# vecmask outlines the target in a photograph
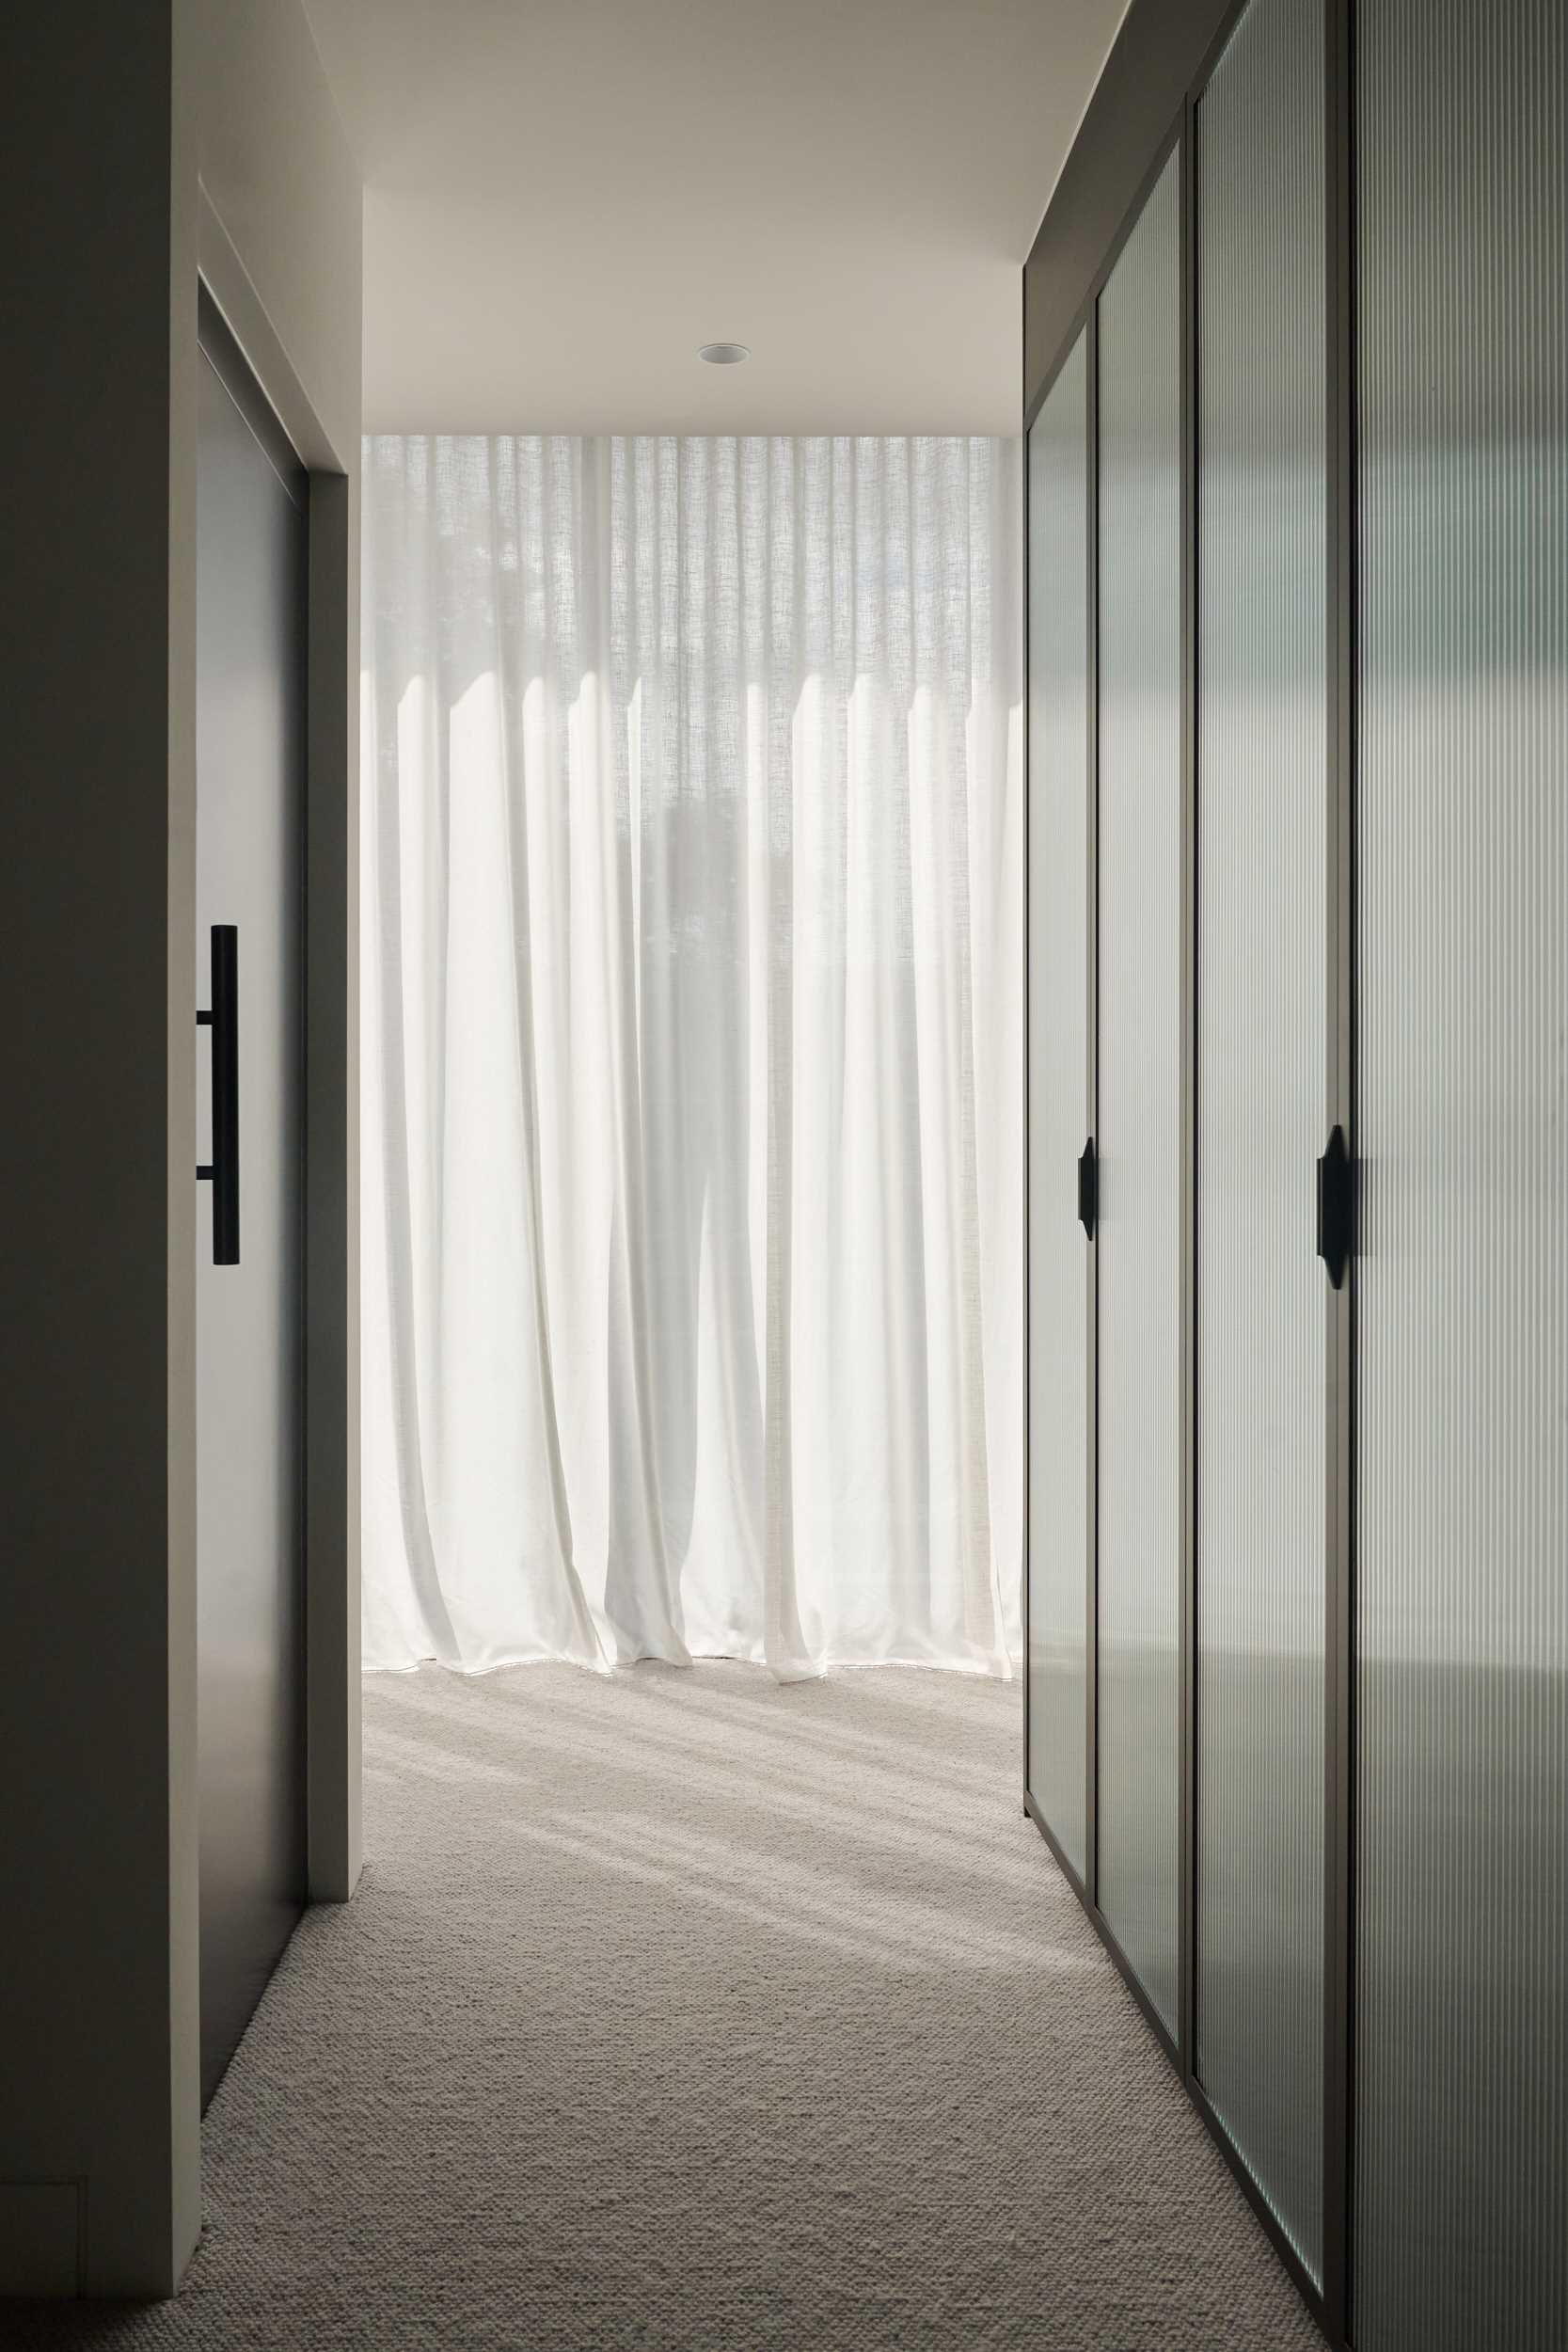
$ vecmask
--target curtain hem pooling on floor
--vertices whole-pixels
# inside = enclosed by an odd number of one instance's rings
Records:
[[[877,1660],[1006,1670],[1017,1649],[1022,1529],[1022,804],[1019,449],[963,438],[712,438],[376,437],[364,445],[362,946],[365,1662],[374,1666],[724,1655],[764,1661],[783,1677]]]

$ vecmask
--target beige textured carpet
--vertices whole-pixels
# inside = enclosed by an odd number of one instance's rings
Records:
[[[367,1685],[367,1875],[354,1905],[308,1915],[211,2109],[206,2130],[206,2233],[178,2301],[130,2314],[0,2308],[0,2342],[335,2352],[337,2347],[517,2347],[519,2352],[977,2352],[994,2346],[1256,2352],[1318,2344],[1312,2324],[1020,1806],[1017,1690],[959,1676],[880,1670],[782,1689],[754,1667],[708,1663],[688,1673],[645,1666],[610,1679],[537,1666],[465,1683],[434,1669]]]

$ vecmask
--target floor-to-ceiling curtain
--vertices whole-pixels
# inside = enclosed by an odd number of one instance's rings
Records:
[[[372,438],[364,448],[363,955],[363,1557],[367,1663],[750,1657],[792,1677],[835,1662],[905,1661],[1004,1670],[1017,1648],[1022,1528],[1022,809],[1019,448],[988,438]]]

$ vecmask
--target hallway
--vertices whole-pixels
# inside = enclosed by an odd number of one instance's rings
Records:
[[[18,2311],[20,2345],[448,2348],[660,2352],[961,2352],[999,2345],[1076,2352],[1268,2352],[1319,2342],[1309,2318],[1017,1800],[1018,1687],[942,1673],[873,1669],[782,1688],[756,1667],[707,1662],[689,1672],[645,1666],[605,1679],[563,1666],[525,1667],[466,1682],[434,1668],[366,1683],[367,1867],[354,1905],[308,1912],[207,2118],[204,2233],[181,2297],[139,2312]]]

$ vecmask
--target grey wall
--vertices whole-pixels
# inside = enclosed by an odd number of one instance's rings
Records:
[[[198,2229],[194,1422],[194,545],[197,267],[211,261],[220,304],[248,307],[254,360],[312,463],[348,477],[320,485],[324,523],[311,644],[331,655],[311,691],[311,863],[338,891],[312,911],[311,1042],[328,1114],[309,1184],[326,1279],[312,1305],[312,1731],[320,1719],[323,1785],[312,1788],[312,1876],[324,1891],[347,1893],[356,1863],[356,1741],[348,1667],[356,1635],[353,1008],[356,662],[352,532],[358,436],[358,189],[296,0],[81,0],[71,11],[0,11],[0,82],[8,100],[0,199],[8,237],[5,375],[10,421],[1,548],[8,755],[0,808],[0,1374],[3,1377],[0,1775],[0,2291],[166,2294],[178,2280]]]

